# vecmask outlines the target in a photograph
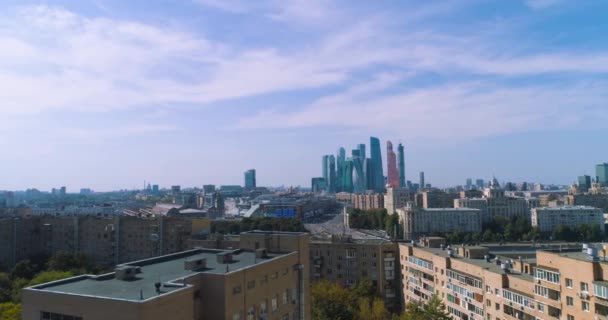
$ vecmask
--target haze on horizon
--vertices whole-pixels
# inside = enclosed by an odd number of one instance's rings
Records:
[[[162,185],[242,184],[244,170],[256,168],[259,186],[310,185],[310,178],[321,174],[321,157],[345,146],[347,153],[359,143],[369,144],[369,136],[380,137],[384,153],[387,140],[406,145],[406,171],[408,180],[417,180],[418,171],[425,171],[427,181],[438,186],[463,184],[466,178],[489,178],[494,174],[499,180],[570,184],[581,174],[593,175],[594,165],[607,161],[608,105],[608,2],[551,0],[492,1],[389,1],[385,2],[304,0],[232,0],[136,1],[100,0],[24,1],[10,0],[0,3],[0,143],[3,155],[0,167],[0,189],[10,190],[67,186],[70,193],[84,186],[99,191],[138,187],[145,181]]]

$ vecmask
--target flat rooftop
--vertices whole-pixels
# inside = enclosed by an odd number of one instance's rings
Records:
[[[120,280],[115,278],[115,272],[99,276],[87,275],[75,277],[31,287],[27,289],[58,293],[96,297],[101,298],[125,300],[137,302],[157,297],[155,283],[159,282],[163,284],[160,294],[167,294],[184,288],[186,286],[179,286],[181,279],[198,273],[225,274],[234,272],[254,266],[290,254],[267,253],[266,258],[256,258],[255,252],[239,250],[226,250],[196,249],[175,254],[118,265],[118,267],[135,266],[140,268],[140,272],[136,274],[133,280]],[[196,271],[185,269],[184,264],[186,260],[195,260],[200,258],[206,258],[206,268]],[[232,253],[232,261],[227,263],[221,263],[217,261],[217,255]],[[179,285],[167,286],[163,285],[169,282]]]

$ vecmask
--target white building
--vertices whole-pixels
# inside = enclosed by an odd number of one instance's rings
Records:
[[[456,231],[465,232],[481,232],[482,228],[481,217],[481,212],[479,209],[463,208],[431,208],[425,209],[410,206],[403,208],[398,208],[396,211],[404,228],[404,239],[416,239],[422,236],[428,236],[435,232],[448,233]]]
[[[538,227],[540,232],[553,232],[558,225],[565,225],[571,228],[576,228],[581,225],[585,224],[590,226],[598,224],[603,232],[604,232],[604,216],[602,210],[597,208],[585,206],[562,206],[560,207],[553,207],[533,208],[531,218],[533,227]]]
[[[397,208],[402,208],[406,206],[409,199],[409,191],[405,188],[401,188],[387,187],[387,192],[384,196],[384,206],[390,216],[395,213]]]

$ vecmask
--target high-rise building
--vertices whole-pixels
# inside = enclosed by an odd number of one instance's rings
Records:
[[[206,184],[208,185],[203,185],[203,190],[205,194],[213,194],[216,190],[216,186],[211,184]]]
[[[608,186],[608,163],[601,163],[603,164],[598,164],[596,167],[596,182],[600,184],[600,186]]]
[[[343,192],[344,190],[344,166],[346,158],[345,155],[345,149],[341,147],[338,151],[337,159],[336,178],[336,192]]]
[[[155,184],[152,187],[152,193],[155,194],[155,195],[159,193],[159,185]]]
[[[372,162],[370,158],[366,158],[364,161],[364,172],[366,179],[366,189],[368,190],[372,190],[374,189],[372,185],[373,179],[373,167]]]
[[[387,141],[387,185],[392,187],[399,188],[399,176],[397,166],[397,156],[393,150],[393,146],[391,141]]]
[[[333,155],[329,155],[328,158],[328,177],[326,181],[327,185],[327,192],[332,194],[336,192],[336,163],[335,156]]]
[[[387,187],[387,192],[384,198],[384,206],[388,214],[394,214],[397,208],[401,208],[406,206],[409,199],[409,193],[407,188],[393,188],[395,187]]]
[[[349,158],[344,161],[343,172],[343,179],[342,177],[343,185],[343,192],[349,192],[349,193],[353,192],[353,160]]]
[[[483,189],[485,187],[485,183],[483,179],[477,179],[476,181],[476,185],[479,189]]]
[[[324,155],[322,158],[322,176],[327,182],[329,173],[328,171],[329,165],[328,167],[329,159],[329,155]]]
[[[588,192],[591,186],[591,177],[587,175],[583,175],[578,177],[578,191],[583,192]]]
[[[466,189],[471,189],[473,186],[472,182],[472,178],[467,178],[466,181]]]
[[[359,144],[358,147],[359,151],[359,155],[362,159],[366,159],[367,155],[366,150],[366,145],[364,144]]]
[[[406,183],[405,165],[404,146],[400,143],[399,142],[398,149],[397,160],[398,164],[399,178],[399,185],[401,188],[405,188],[407,186]]]
[[[373,186],[373,190],[377,192],[383,193],[385,188],[384,179],[382,160],[381,150],[380,143],[379,139],[375,137],[370,137],[370,148],[373,173],[372,176],[374,181],[369,185]]]
[[[322,177],[316,177],[311,179],[311,188],[313,193],[320,193],[326,190],[327,188],[326,182],[324,178]]]
[[[256,188],[256,170],[254,169],[248,169],[244,174],[245,188],[247,189],[251,189]]]
[[[67,187],[63,186],[61,187],[59,192],[60,196],[65,196],[66,194],[66,188]]]
[[[424,188],[426,187],[425,180],[425,176],[424,172],[420,172],[420,188]]]
[[[366,179],[364,172],[364,166],[363,168],[364,162],[360,155],[360,149],[356,149],[352,151],[352,158],[353,168],[352,172],[353,180],[352,178],[353,184],[353,193],[365,193],[367,184]]]

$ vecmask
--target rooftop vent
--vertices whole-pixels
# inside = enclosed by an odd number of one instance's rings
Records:
[[[502,263],[501,266],[502,271],[505,273],[509,273],[510,265],[507,263]]]
[[[232,262],[232,252],[221,252],[216,255],[217,261],[217,263],[222,264],[226,264]]]
[[[115,269],[115,277],[117,280],[121,280],[126,281],[135,279],[136,274],[140,272],[140,268],[136,266],[120,266]]]
[[[256,258],[260,259],[263,258],[267,258],[268,256],[267,250],[264,248],[260,248],[255,250],[255,254]]]
[[[599,261],[598,252],[597,254],[597,249],[591,247],[587,249],[587,253],[589,260],[594,261]]]
[[[447,252],[448,257],[453,257],[454,254],[453,249],[449,248],[448,247]]]
[[[197,258],[189,258],[184,261],[184,268],[185,270],[194,271],[198,271],[203,269],[207,267],[207,259],[205,258],[195,257]]]
[[[488,255],[484,255],[484,258],[486,262],[490,262],[490,256]]]

